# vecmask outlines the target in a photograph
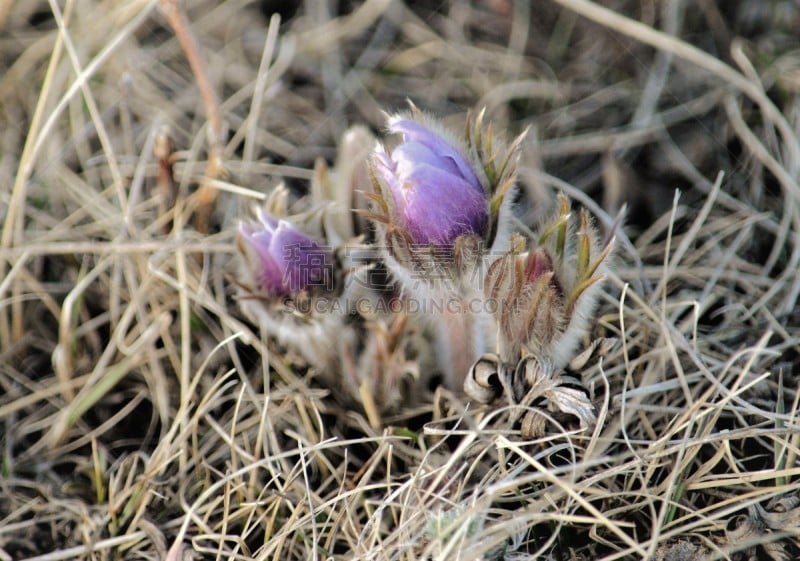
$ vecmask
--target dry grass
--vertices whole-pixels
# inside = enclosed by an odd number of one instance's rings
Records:
[[[797,559],[800,555],[800,391],[800,141],[800,10],[796,2],[606,0],[611,12],[585,1],[435,3],[435,10],[420,2],[306,2],[296,10],[281,2],[190,1],[189,13],[228,131],[222,157],[226,171],[209,183],[206,155],[206,110],[184,53],[153,0],[0,2],[0,217],[0,419],[3,443],[0,482],[0,559],[558,559]],[[433,421],[428,401],[385,421],[384,430],[373,430],[360,411],[346,409],[293,358],[242,320],[232,295],[235,223],[254,202],[283,180],[300,196],[307,188],[315,158],[335,159],[337,140],[351,123],[381,127],[381,110],[400,108],[406,97],[456,125],[468,108],[486,106],[495,127],[515,133],[533,127],[522,158],[520,223],[528,226],[551,210],[555,192],[562,189],[608,224],[623,203],[630,209],[616,267],[595,332],[620,336],[622,345],[582,375],[599,407],[600,423],[592,435],[555,431],[537,442],[526,442],[492,415]],[[166,124],[175,144],[176,205],[164,205],[153,143]],[[201,182],[220,189],[213,232],[199,234],[190,221]],[[258,7],[282,6],[284,18],[271,23]]]

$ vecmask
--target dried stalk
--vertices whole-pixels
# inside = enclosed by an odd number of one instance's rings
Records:
[[[195,78],[204,106],[208,122],[208,152],[205,176],[198,192],[198,204],[195,219],[195,226],[198,231],[204,233],[208,232],[218,193],[211,183],[223,173],[223,154],[225,139],[225,133],[219,100],[211,81],[200,53],[200,49],[180,0],[160,0],[159,6],[185,53]]]

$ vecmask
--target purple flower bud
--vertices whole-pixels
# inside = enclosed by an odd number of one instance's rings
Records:
[[[269,296],[294,296],[313,287],[332,288],[333,270],[333,260],[330,251],[312,238],[302,233],[285,220],[277,220],[259,208],[257,224],[241,224],[239,230],[239,249],[246,257],[258,287]]]
[[[387,187],[393,200],[389,204],[394,210],[390,218],[395,225],[405,230],[414,244],[452,247],[459,236],[470,235],[484,236],[488,227],[489,215],[488,201],[482,185],[462,151],[447,140],[420,122],[401,116],[394,116],[389,121],[389,131],[402,135],[403,141],[390,152],[379,148],[376,152],[374,161],[376,174],[380,182]]]
[[[530,283],[534,282],[545,273],[553,270],[552,262],[550,258],[544,250],[540,249],[518,256],[517,260],[524,263],[525,279]]]

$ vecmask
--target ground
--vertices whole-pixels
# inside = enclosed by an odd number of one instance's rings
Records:
[[[794,1],[512,0],[440,1],[187,1],[185,21],[168,0],[0,2],[0,454],[0,559],[606,559],[797,559],[800,555],[799,371],[800,367],[800,37],[800,6]],[[560,191],[607,228],[626,209],[591,335],[617,337],[618,345],[578,373],[597,409],[597,425],[582,432],[552,425],[541,438],[526,439],[487,407],[473,407],[457,392],[445,397],[451,416],[441,417],[431,392],[375,420],[358,404],[346,407],[336,388],[297,355],[264,334],[240,311],[236,224],[280,184],[287,186],[290,204],[303,204],[318,160],[334,164],[344,132],[359,123],[380,136],[387,112],[404,109],[408,100],[459,132],[466,116],[483,108],[496,133],[512,138],[528,128],[521,152],[514,210],[520,226],[531,227],[553,211]]]

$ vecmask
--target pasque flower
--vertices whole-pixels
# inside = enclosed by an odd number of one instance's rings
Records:
[[[452,247],[460,236],[471,235],[481,237],[485,235],[488,223],[488,201],[482,185],[461,149],[421,122],[402,116],[394,116],[389,119],[388,132],[402,135],[402,142],[390,151],[382,147],[375,152],[374,166],[380,188],[396,227],[404,232],[412,244],[423,246]]]
[[[377,240],[386,266],[407,297],[433,300],[441,306],[445,301],[461,300],[465,311],[480,295],[480,280],[483,276],[483,259],[487,252],[506,248],[510,237],[510,194],[515,180],[517,155],[522,136],[509,146],[493,136],[491,127],[483,127],[483,113],[468,121],[464,138],[459,138],[433,119],[412,106],[410,112],[388,117],[388,132],[401,138],[395,146],[377,145],[371,160],[371,168],[373,211],[367,214],[376,225]],[[436,354],[440,359],[446,385],[455,390],[460,390],[470,365],[486,349],[487,339],[480,314],[445,312],[428,317],[436,329]]]
[[[464,139],[458,138],[433,119],[412,106],[411,112],[391,116],[388,121],[388,132],[401,137],[393,148],[379,144],[371,159],[371,175],[374,192],[369,195],[375,203],[374,211],[366,214],[376,223],[380,244],[387,249],[385,260],[393,275],[406,287],[448,278],[450,292],[463,293],[463,279],[472,275],[483,251],[507,247],[510,231],[510,192],[514,184],[520,136],[506,149],[504,143],[494,138],[490,127],[483,128],[483,113],[469,121]]]
[[[333,259],[330,251],[316,240],[300,231],[284,219],[277,219],[266,213],[263,209],[259,209],[257,215],[258,220],[256,224],[244,223],[240,225],[238,243],[240,250],[247,259],[255,282],[264,295],[272,297],[281,297],[294,296],[319,287],[330,288],[333,280]]]
[[[532,355],[552,363],[555,368],[563,368],[574,355],[580,339],[587,333],[598,295],[599,283],[604,277],[606,261],[612,247],[611,241],[601,246],[598,234],[585,211],[581,211],[577,226],[571,216],[569,201],[562,195],[558,214],[539,232],[538,245],[528,251],[522,252],[526,242],[515,234],[512,250],[489,266],[485,281],[485,296],[494,303],[500,345],[498,350],[503,361],[515,364],[523,355]]]
[[[496,353],[487,353],[476,361],[465,381],[464,389],[471,398],[487,403],[504,393],[510,401],[521,405],[523,435],[530,437],[543,435],[546,417],[528,407],[546,402],[554,409],[578,419],[582,429],[591,426],[596,420],[594,409],[585,392],[580,390],[581,380],[567,374],[565,368],[580,370],[593,355],[606,353],[614,342],[596,338],[586,350],[577,354],[580,341],[587,334],[614,239],[601,244],[598,234],[585,210],[581,211],[576,225],[567,199],[561,195],[559,212],[540,231],[530,250],[524,251],[528,242],[519,235],[513,235],[511,251],[491,264],[486,274],[484,289],[486,299],[493,304],[497,344]]]
[[[534,341],[538,347],[540,341],[550,341],[564,327],[563,300],[562,288],[553,268],[553,262],[545,249],[538,249],[516,255],[512,253],[494,262],[490,268],[487,277],[487,297],[492,300],[498,321],[499,339],[502,354],[514,359],[518,356],[523,345],[529,341]]]
[[[358,129],[345,134],[336,167],[330,170],[320,164],[316,167],[305,212],[288,217],[288,192],[283,185],[275,186],[262,207],[256,210],[256,217],[240,224],[236,242],[240,256],[238,301],[243,314],[258,327],[259,331],[304,360],[312,373],[328,387],[339,402],[349,408],[359,403],[375,428],[382,426],[381,416],[402,406],[411,395],[418,371],[429,372],[425,349],[412,342],[421,337],[401,312],[390,314],[378,305],[386,296],[382,287],[367,283],[363,275],[370,265],[362,259],[365,253],[375,257],[375,251],[368,251],[354,230],[357,225],[350,216],[354,191],[360,182],[368,182],[365,159],[375,141]],[[415,362],[407,359],[413,348]],[[310,231],[325,237],[311,236]]]

